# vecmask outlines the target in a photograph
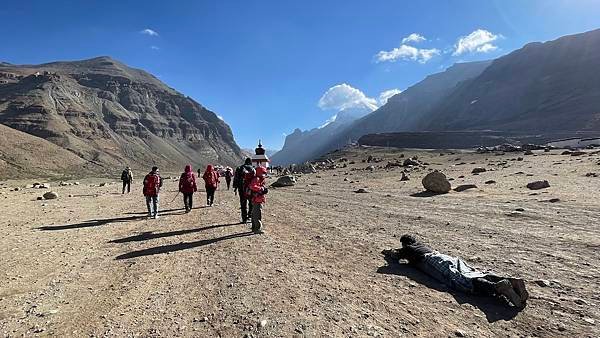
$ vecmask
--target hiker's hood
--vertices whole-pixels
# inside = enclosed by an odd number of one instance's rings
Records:
[[[184,172],[187,173],[192,172],[192,168],[191,164],[189,164],[185,166]]]
[[[263,176],[267,174],[267,169],[264,167],[260,166],[256,168],[256,176]]]

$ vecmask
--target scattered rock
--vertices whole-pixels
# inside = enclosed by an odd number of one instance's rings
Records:
[[[48,192],[43,195],[43,198],[47,200],[56,199],[59,197],[57,193],[52,191]]]
[[[476,185],[472,184],[463,184],[465,185],[460,185],[455,188],[454,191],[458,192],[462,192],[471,189],[476,189],[477,187]]]
[[[472,170],[472,174],[477,174],[482,173],[488,171],[484,168],[480,167],[477,167]]]
[[[374,171],[375,169],[376,168],[372,165],[369,166],[365,169],[369,171]]]
[[[42,200],[45,199],[41,196],[38,196],[37,199],[38,200]]]
[[[536,280],[535,282],[538,286],[543,287],[550,287],[551,285],[550,281],[546,280]]]
[[[493,180],[489,180],[484,183],[486,184],[496,184],[497,182]]]
[[[107,183],[103,183],[99,184],[99,187],[103,187],[107,186]]]
[[[537,181],[531,182],[527,184],[527,188],[531,190],[537,190],[544,189],[550,187],[550,185],[548,181],[546,180],[541,180]]]
[[[281,177],[277,179],[278,180],[271,185],[274,187],[283,187],[294,186],[296,183],[295,177],[288,175],[285,176],[281,176]]]
[[[21,188],[19,187],[17,187],[12,190],[16,192],[17,192],[21,190]]]
[[[523,212],[526,210],[523,208],[516,208],[515,211],[519,212]]]
[[[409,177],[405,174],[407,173],[402,172],[402,175],[400,181],[408,181],[409,179]]]
[[[588,177],[598,177],[600,176],[596,173],[592,172],[588,173],[587,172],[585,176]]]
[[[419,164],[414,157],[412,158],[408,158],[403,161],[403,166],[418,166]]]
[[[448,193],[451,189],[451,185],[450,183],[444,174],[438,171],[434,171],[426,175],[422,180],[423,187],[428,191],[436,193]]]
[[[524,155],[533,155],[534,153],[530,150],[526,150],[524,153]]]
[[[262,328],[266,327],[266,326],[268,323],[269,322],[265,319],[261,320],[259,323],[259,327]]]
[[[368,193],[368,191],[362,188],[360,188],[354,191],[356,193]]]
[[[466,334],[461,330],[456,330],[454,333],[456,337],[466,337]]]

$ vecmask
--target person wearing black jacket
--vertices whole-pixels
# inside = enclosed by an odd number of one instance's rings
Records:
[[[405,233],[400,240],[402,245],[401,249],[385,250],[381,253],[394,260],[403,259],[423,272],[453,289],[461,292],[491,296],[503,296],[516,307],[524,307],[528,298],[523,279],[498,276],[494,274],[481,272],[470,266],[460,258],[443,254],[436,251],[417,240],[414,236]]]
[[[241,219],[241,223],[246,223],[249,219],[252,211],[251,194],[249,188],[250,183],[255,174],[255,170],[252,165],[252,161],[250,158],[246,158],[245,163],[237,168],[236,169],[234,175],[233,181],[234,193],[238,193],[240,201]]]

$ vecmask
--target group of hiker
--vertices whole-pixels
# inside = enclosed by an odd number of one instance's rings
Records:
[[[265,195],[269,192],[266,184],[267,168],[260,166],[254,167],[250,158],[246,158],[244,164],[236,168],[235,172],[229,167],[220,172],[213,165],[209,164],[203,173],[200,168],[196,177],[190,164],[186,165],[184,170],[179,179],[179,191],[183,196],[185,212],[190,213],[193,208],[194,193],[198,191],[197,176],[203,178],[206,194],[206,205],[210,207],[214,206],[215,195],[220,183],[220,177],[224,177],[229,191],[233,180],[234,193],[240,196],[241,223],[245,224],[250,220],[252,224],[252,231],[256,233],[263,233],[262,218],[262,206],[266,201]],[[145,176],[143,183],[143,193],[145,197],[149,217],[156,220],[159,216],[159,199],[160,191],[163,185],[163,180],[160,176],[158,167],[154,166],[150,172]],[[134,175],[128,166],[122,173],[121,178],[123,185],[122,193],[130,193]]]

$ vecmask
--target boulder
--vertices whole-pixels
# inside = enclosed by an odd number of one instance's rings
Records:
[[[290,175],[286,175],[278,178],[272,185],[274,187],[283,187],[294,186],[296,183],[296,181],[294,177]]]
[[[477,167],[472,170],[472,174],[477,174],[482,173],[488,171],[484,168],[480,167]]]
[[[405,174],[407,173],[402,172],[402,175],[400,180],[403,181],[408,181],[409,179],[409,177]]]
[[[428,191],[436,193],[448,193],[451,189],[451,185],[450,183],[444,174],[438,171],[434,171],[426,175],[422,180],[423,187]]]
[[[537,181],[531,182],[527,184],[527,188],[531,190],[538,190],[550,187],[550,185],[548,181],[546,180],[541,180]]]
[[[43,198],[47,200],[56,199],[59,197],[57,193],[52,191],[48,191],[50,192],[46,192],[43,196]]]

